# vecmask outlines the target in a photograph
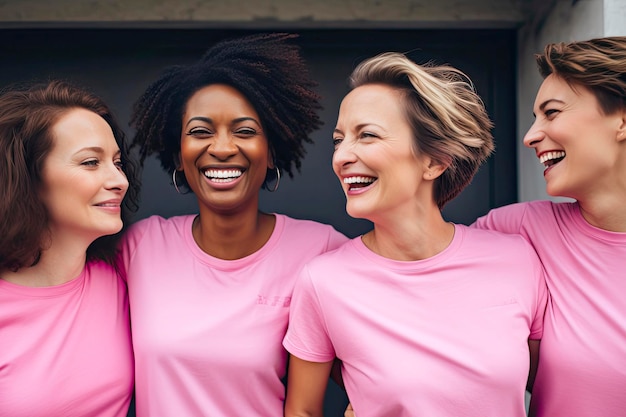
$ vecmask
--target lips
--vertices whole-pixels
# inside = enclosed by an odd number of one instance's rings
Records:
[[[548,151],[539,155],[539,162],[546,168],[550,167],[556,164],[565,158],[566,153],[563,151]]]
[[[243,170],[238,168],[226,169],[206,169],[203,173],[205,177],[214,182],[225,183],[233,181],[243,175]]]
[[[116,200],[118,199],[114,200],[110,200],[94,204],[95,206],[100,207],[120,207],[121,203],[121,200]]]
[[[343,182],[349,186],[349,190],[360,189],[368,186],[375,182],[377,179],[376,177],[364,176],[351,176],[349,177],[344,177]]]

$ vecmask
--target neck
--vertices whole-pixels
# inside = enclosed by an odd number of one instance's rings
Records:
[[[79,276],[85,267],[86,259],[86,248],[80,249],[65,249],[52,245],[50,248],[43,251],[38,263],[29,267],[24,267],[15,272],[8,271],[2,272],[1,279],[21,285],[31,287],[43,287],[60,285],[70,281]]]
[[[579,201],[581,213],[585,220],[590,224],[598,228],[608,231],[626,233],[626,196],[620,196],[614,195],[609,197],[590,201]]]
[[[228,260],[240,259],[257,251],[268,241],[274,229],[275,217],[258,211],[255,206],[254,211],[250,210],[246,213],[239,212],[235,214],[224,215],[206,210],[200,210],[200,215],[195,219],[192,230],[194,239],[200,248],[206,253],[217,258]]]
[[[386,258],[403,261],[412,261],[426,259],[436,255],[446,249],[452,241],[454,234],[454,225],[445,221],[438,208],[435,206],[424,212],[411,216],[395,216],[388,221],[374,222],[374,229],[362,237],[363,243],[372,251]]]

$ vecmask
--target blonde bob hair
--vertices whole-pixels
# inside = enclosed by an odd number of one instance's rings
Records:
[[[405,116],[412,129],[416,151],[424,153],[447,167],[443,174],[435,180],[434,193],[435,201],[440,209],[449,201],[458,195],[471,181],[480,166],[495,149],[491,132],[492,125],[482,101],[476,92],[470,79],[462,72],[450,66],[419,65],[400,53],[387,52],[363,61],[355,68],[350,77],[349,84],[352,89],[369,84],[381,84],[390,86],[400,91],[404,101]]]

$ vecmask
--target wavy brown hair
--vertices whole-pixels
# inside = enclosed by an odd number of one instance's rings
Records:
[[[545,46],[543,53],[534,55],[540,74],[545,78],[552,74],[564,80],[573,87],[579,86],[589,89],[595,96],[599,103],[601,110],[606,114],[612,114],[619,110],[626,108],[626,37],[605,37],[582,41],[566,43],[552,43]]]
[[[134,162],[130,159],[124,134],[106,104],[97,96],[86,90],[57,79],[46,83],[29,83],[12,85],[0,92],[0,154],[3,158],[0,168],[0,177],[4,181],[0,190],[0,270],[16,270],[36,264],[47,244],[49,216],[46,208],[40,197],[40,189],[42,182],[42,167],[53,145],[52,128],[62,116],[72,109],[81,108],[94,112],[103,118],[111,128],[121,152],[123,170],[130,182],[122,207],[122,219],[127,226],[131,213],[137,209],[139,185]],[[113,263],[119,234],[102,237],[94,241],[87,250],[87,259],[99,259]]]
[[[191,96],[201,88],[214,84],[226,84],[241,92],[252,105],[260,117],[276,167],[293,177],[293,170],[299,170],[305,153],[305,143],[313,143],[310,134],[322,125],[318,113],[321,108],[318,95],[314,90],[316,83],[310,78],[308,69],[300,53],[300,48],[290,42],[298,35],[281,33],[270,33],[253,35],[221,41],[209,48],[197,62],[186,66],[173,66],[164,70],[159,79],[150,84],[134,106],[130,125],[136,129],[132,147],[138,147],[142,165],[147,155],[156,154],[163,169],[170,174],[177,166],[177,156],[180,152],[182,120],[186,104]],[[275,170],[268,170],[265,184],[275,179]],[[183,186],[189,188],[184,175],[179,177]]]

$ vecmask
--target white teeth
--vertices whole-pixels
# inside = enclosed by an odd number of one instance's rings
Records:
[[[232,179],[240,177],[242,175],[242,171],[237,169],[223,170],[210,169],[206,171],[205,170],[204,174],[207,178],[214,179]]]
[[[548,161],[556,159],[565,157],[565,152],[563,151],[550,151],[552,152],[547,152],[543,154],[539,157],[540,164],[544,164]]]
[[[366,183],[364,184],[373,183],[376,179],[377,178],[370,177],[355,176],[353,177],[347,177],[343,179],[343,183],[349,184]]]

